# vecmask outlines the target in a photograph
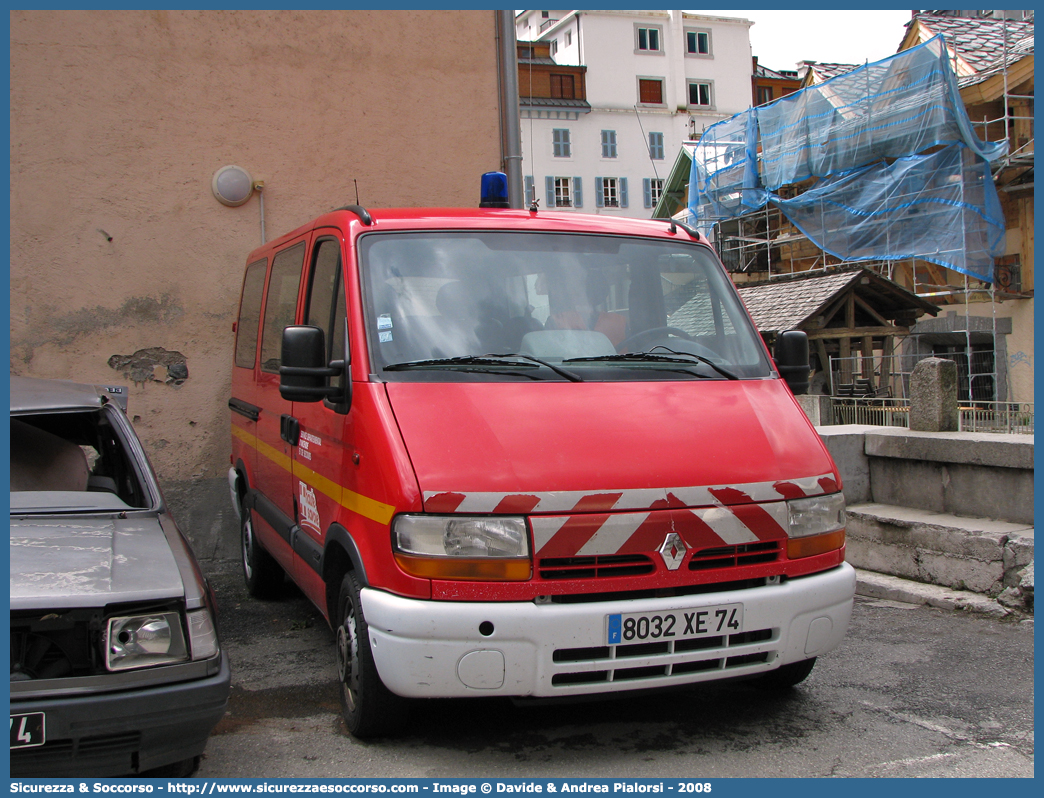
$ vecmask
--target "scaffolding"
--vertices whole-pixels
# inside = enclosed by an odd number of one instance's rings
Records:
[[[897,283],[908,284],[914,294],[942,306],[962,305],[965,331],[964,352],[945,352],[940,355],[966,363],[966,368],[960,368],[961,396],[985,400],[983,385],[990,384],[994,399],[1002,380],[998,370],[997,301],[1024,297],[1021,264],[1018,255],[994,260],[990,281],[962,275],[956,284],[946,276],[946,267],[915,257],[892,260],[863,261],[859,264]],[[744,277],[762,279],[795,272],[828,271],[847,262],[827,251],[797,227],[780,209],[769,204],[762,208],[713,222],[712,237],[727,268],[737,276],[737,284],[742,284]],[[1009,82],[1009,68],[1026,53],[1010,49],[1007,21],[1003,21],[1003,50],[998,72],[1003,83],[1000,114],[970,121],[976,133],[982,141],[1003,142],[1007,145],[1006,153],[991,164],[992,180],[1003,187],[1016,186],[1027,177],[1031,182],[1034,161],[1033,94],[1015,94]],[[840,358],[833,358],[828,377],[832,393],[841,371],[858,376],[842,384],[853,385],[861,381],[890,386],[893,396],[903,397],[912,367],[900,362],[901,354],[864,353],[843,365]],[[988,301],[991,305],[991,342],[988,359],[973,344],[970,302]],[[787,198],[800,195],[811,182],[781,187],[779,194]],[[951,56],[955,61],[959,54],[951,48]]]

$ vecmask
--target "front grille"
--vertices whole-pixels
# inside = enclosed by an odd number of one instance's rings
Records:
[[[603,555],[601,556],[580,556],[564,558],[544,558],[539,560],[538,569],[541,578],[547,580],[583,579],[644,575],[655,572],[655,565],[647,555]]]
[[[560,649],[553,652],[553,662],[567,665],[568,669],[553,675],[551,685],[563,687],[625,681],[662,680],[708,671],[724,671],[773,661],[779,652],[772,649],[745,652],[741,648],[772,641],[779,642],[778,630],[760,629],[731,635],[694,638],[676,641],[582,648]],[[647,660],[641,664],[629,664],[637,659]]]
[[[695,552],[690,559],[688,567],[691,571],[754,565],[776,561],[779,557],[781,546],[779,541],[762,542],[705,549]]]
[[[747,590],[766,586],[766,578],[760,578],[674,587],[639,590],[592,593],[586,594],[553,594],[546,597],[551,604],[569,604],[659,598],[669,598],[692,595],[699,595],[727,591]]]
[[[92,610],[75,610],[62,613],[37,613],[30,616],[12,615],[10,636],[11,681],[85,676],[100,672],[95,651],[97,647],[92,641],[100,635],[98,613]]]
[[[50,741],[39,747],[10,750],[11,776],[37,776],[50,775],[56,777],[75,775],[86,775],[96,767],[101,772],[130,772],[136,768],[136,755],[141,746],[141,733],[132,732],[86,737],[78,740],[66,739]]]

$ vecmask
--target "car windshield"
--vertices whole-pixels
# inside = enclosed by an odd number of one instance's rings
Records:
[[[11,417],[10,454],[10,509],[12,514],[83,513],[95,512],[108,513],[147,507],[150,500],[121,431],[116,428],[114,410],[101,410],[25,414]]]
[[[728,379],[766,377],[772,372],[761,343],[728,278],[710,250],[703,246],[661,239],[564,233],[458,232],[407,232],[363,235],[359,245],[373,371],[390,380],[571,380]]]

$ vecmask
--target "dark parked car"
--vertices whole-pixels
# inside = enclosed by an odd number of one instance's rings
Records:
[[[11,376],[10,600],[11,610],[11,776],[62,777],[138,775],[187,776],[193,772],[213,727],[225,713],[231,669],[218,641],[213,596],[188,543],[167,510],[146,455],[127,418],[124,389]]]

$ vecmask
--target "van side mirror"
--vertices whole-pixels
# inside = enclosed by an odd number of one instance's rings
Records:
[[[325,332],[319,327],[302,325],[292,325],[283,329],[280,373],[280,395],[288,401],[303,402],[317,402],[326,398],[336,405],[338,410],[350,402],[350,380],[346,374],[347,364],[343,359],[326,362]],[[330,378],[344,376],[343,384],[348,387],[327,384]]]
[[[809,347],[807,334],[803,331],[795,330],[790,330],[781,333],[777,338],[774,355],[778,371],[790,388],[794,395],[807,394],[809,386]]]

